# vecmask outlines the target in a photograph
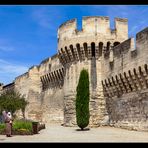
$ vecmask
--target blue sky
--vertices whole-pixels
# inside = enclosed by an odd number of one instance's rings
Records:
[[[0,82],[6,84],[11,83],[15,78],[21,74],[25,73],[28,69],[30,67],[34,65],[38,65],[44,59],[53,55],[57,52],[57,30],[60,25],[64,22],[70,19],[77,18],[78,20],[78,28],[81,28],[81,22],[82,16],[109,16],[110,18],[112,29],[114,26],[114,17],[128,18],[129,30],[129,37],[134,37],[136,33],[148,26],[148,5],[87,5],[25,5],[7,5],[5,6],[1,5],[0,8]]]

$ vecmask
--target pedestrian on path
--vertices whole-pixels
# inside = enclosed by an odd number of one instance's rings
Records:
[[[12,133],[12,117],[10,112],[6,113],[8,112],[4,111],[2,113],[3,115],[4,121],[6,125],[6,126],[5,130],[6,134],[7,137],[11,137]]]

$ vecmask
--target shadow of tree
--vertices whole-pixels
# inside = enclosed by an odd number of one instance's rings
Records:
[[[82,130],[80,129],[76,129],[76,131],[86,131],[90,130],[90,128],[86,128]]]

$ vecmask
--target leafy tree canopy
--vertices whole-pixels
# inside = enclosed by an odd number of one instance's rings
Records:
[[[28,103],[22,95],[17,92],[16,92],[13,90],[9,91],[7,91],[2,93],[0,96],[0,112],[4,111],[2,110],[9,111],[13,114],[16,113],[14,112],[21,109],[23,113],[25,110],[25,108]]]

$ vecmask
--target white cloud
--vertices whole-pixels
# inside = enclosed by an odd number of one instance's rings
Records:
[[[129,34],[131,34],[137,30],[138,26],[136,25],[134,26],[130,29]]]
[[[7,51],[5,52],[9,51],[13,51],[15,49],[12,47],[4,45],[0,45],[0,51]]]
[[[55,25],[57,22],[57,21],[61,15],[61,12],[57,9],[59,8],[55,9],[57,8],[43,7],[39,7],[41,8],[35,9],[32,11],[32,15],[31,15],[34,20],[38,22],[37,23],[41,26],[45,28],[51,29],[55,29]]]
[[[46,11],[46,9],[44,8],[39,8],[41,9],[37,9],[32,12],[32,16],[34,20],[36,20],[38,24],[42,26],[42,27],[49,28],[49,18],[47,18]]]
[[[144,19],[144,20],[139,21],[139,23],[132,26],[130,30],[129,31],[130,36],[135,33],[137,33],[148,26],[147,20]]]
[[[16,48],[12,47],[11,42],[9,39],[0,38],[0,51],[8,52],[6,51],[10,52],[8,51],[14,51],[15,49]]]
[[[11,83],[15,78],[16,77],[19,75],[24,73],[27,72],[28,68],[28,67],[25,66],[20,64],[11,63],[6,61],[2,59],[0,59],[0,83]]]

